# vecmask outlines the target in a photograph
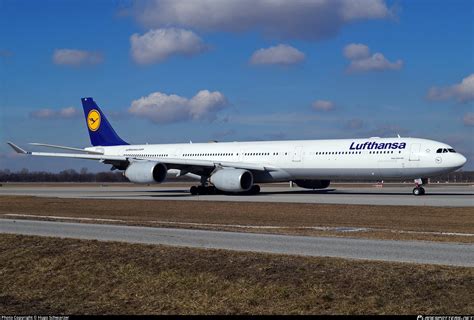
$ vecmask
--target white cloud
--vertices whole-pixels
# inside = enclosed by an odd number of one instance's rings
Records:
[[[71,66],[76,67],[86,65],[93,65],[101,63],[103,61],[103,57],[101,53],[74,49],[56,49],[53,55],[53,62],[58,65]]]
[[[397,70],[401,69],[403,66],[403,60],[398,60],[394,62],[387,60],[383,54],[377,52],[370,56],[370,50],[367,45],[361,44],[349,44],[344,48],[343,52],[344,56],[350,60],[350,64],[346,71],[351,73],[376,71]]]
[[[30,116],[31,118],[42,119],[47,119],[52,118],[55,116],[56,112],[52,109],[51,109],[46,108],[31,112],[30,111]]]
[[[344,56],[349,60],[366,58],[370,56],[370,51],[368,46],[363,44],[357,44],[353,43],[348,45],[344,48]]]
[[[29,116],[31,117],[29,118],[40,119],[66,119],[78,117],[80,114],[79,110],[73,107],[68,107],[61,109],[57,110],[48,108],[45,108],[30,112]]]
[[[359,20],[378,19],[386,19],[394,16],[383,0],[308,0],[302,1],[272,0],[228,0],[224,1],[208,0],[152,0],[143,2],[136,2],[131,14],[142,24],[149,28],[157,28],[175,26],[206,31],[221,31],[239,32],[251,30],[255,30],[277,38],[296,39],[322,39],[335,35],[343,26]]]
[[[207,90],[201,90],[195,96],[190,99],[173,94],[169,95],[159,92],[152,93],[149,95],[133,101],[129,109],[129,113],[139,117],[147,118],[156,123],[170,123],[191,120],[207,120],[212,121],[216,119],[216,113],[226,107],[228,103],[224,95],[217,91],[211,92]]]
[[[142,35],[134,34],[130,37],[131,47],[131,53],[133,58],[137,63],[142,64],[158,63],[173,55],[180,55],[191,56],[199,53],[207,49],[200,37],[193,32],[188,30],[173,28],[166,28],[162,29],[151,30]]]
[[[256,65],[268,64],[285,65],[289,65],[296,64],[302,62],[305,58],[305,54],[295,48],[288,45],[282,44],[278,44],[280,45],[270,47],[265,49],[260,49],[254,52],[250,59],[250,63]]]
[[[463,118],[463,122],[465,126],[474,126],[474,113],[466,113]]]
[[[466,103],[474,100],[474,73],[462,79],[461,83],[452,85],[447,87],[433,87],[429,89],[427,96],[429,100],[437,101],[444,100],[453,99],[461,103]]]
[[[66,107],[68,108],[64,108],[59,111],[59,116],[62,118],[73,118],[80,115],[79,110],[73,107]]]
[[[361,1],[346,0],[341,2],[342,6],[342,15],[345,21],[348,21],[360,19],[379,19],[386,18],[393,15],[388,9],[384,1],[373,0]]]
[[[335,108],[335,104],[333,102],[325,100],[317,100],[312,103],[313,110],[314,109],[320,111],[329,111],[334,109]]]
[[[200,90],[194,97],[189,100],[189,109],[190,115],[193,120],[199,120],[203,119],[214,120],[216,112],[224,108],[227,104],[227,100],[223,94],[217,91],[213,92],[206,90]]]

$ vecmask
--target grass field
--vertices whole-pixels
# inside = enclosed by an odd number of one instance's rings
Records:
[[[334,258],[314,258],[209,250],[50,238],[8,235],[0,234],[0,314],[362,314],[473,314],[474,269],[425,265],[345,260]]]
[[[458,235],[455,233],[474,234],[474,216],[470,207],[431,207],[348,205],[320,204],[274,203],[183,201],[110,200],[41,198],[22,196],[0,196],[0,216],[19,218],[18,216],[7,216],[13,214],[19,215],[56,216],[69,218],[107,219],[118,220],[112,223],[121,223],[140,225],[221,230],[288,234],[342,236],[387,239],[446,241],[470,243],[474,243],[474,236]],[[321,230],[320,227],[353,227],[370,229],[356,232],[345,232],[334,230]]]

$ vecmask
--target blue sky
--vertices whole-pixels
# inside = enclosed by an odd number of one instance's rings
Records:
[[[366,0],[354,2],[348,0],[288,1],[142,1],[19,1],[1,0],[0,8],[0,168],[60,171],[67,168],[89,168],[94,171],[108,169],[100,164],[75,160],[27,159],[12,154],[5,142],[11,140],[25,147],[29,141],[83,147],[90,144],[79,99],[85,96],[93,96],[122,138],[131,143],[151,143],[255,140],[340,138],[401,135],[434,139],[448,143],[468,157],[467,169],[474,169],[474,1],[396,1]]]

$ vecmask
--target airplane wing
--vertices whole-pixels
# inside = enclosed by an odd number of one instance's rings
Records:
[[[69,158],[86,159],[95,160],[112,160],[127,161],[127,158],[122,156],[113,156],[97,154],[85,154],[63,153],[59,153],[37,152],[33,152],[27,151],[14,144],[11,142],[7,142],[7,144],[14,149],[17,153],[30,155],[37,156],[56,157]]]
[[[136,161],[154,161],[166,164],[169,169],[178,169],[190,172],[207,172],[211,171],[216,167],[229,167],[257,171],[273,171],[278,169],[272,166],[265,166],[260,164],[244,163],[228,161],[208,160],[182,159],[147,157],[142,157],[118,156],[99,154],[86,154],[64,153],[32,152],[23,149],[11,142],[7,142],[8,145],[18,153],[35,156],[70,158],[80,159],[97,160],[105,163],[112,164],[123,163],[127,164]],[[61,149],[73,150],[77,148],[61,147]],[[38,146],[42,144],[34,144]]]
[[[40,143],[28,143],[31,145],[46,147],[60,149],[71,151],[76,151],[91,154],[103,154],[103,152],[99,152],[95,151],[82,149],[80,148],[76,148],[64,146],[55,145]]]

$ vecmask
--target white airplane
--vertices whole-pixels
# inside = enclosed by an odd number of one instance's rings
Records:
[[[124,170],[124,174],[131,182],[147,184],[162,183],[171,172],[176,176],[189,176],[200,180],[200,185],[191,187],[191,194],[211,194],[219,191],[237,193],[257,194],[261,190],[257,183],[281,182],[292,181],[300,187],[311,189],[323,189],[328,187],[332,179],[382,180],[388,178],[415,179],[414,195],[422,195],[426,193],[422,186],[427,183],[428,177],[451,172],[461,168],[466,162],[466,158],[447,144],[431,140],[414,138],[384,138],[317,140],[239,142],[217,143],[161,144],[130,145],[118,136],[99,107],[92,98],[81,98],[92,146],[83,149],[39,143],[31,143],[34,145],[72,151],[77,153],[62,153],[28,152],[12,143],[7,142],[16,152],[36,156],[58,157],[97,160],[103,163],[112,165],[112,169]]]

